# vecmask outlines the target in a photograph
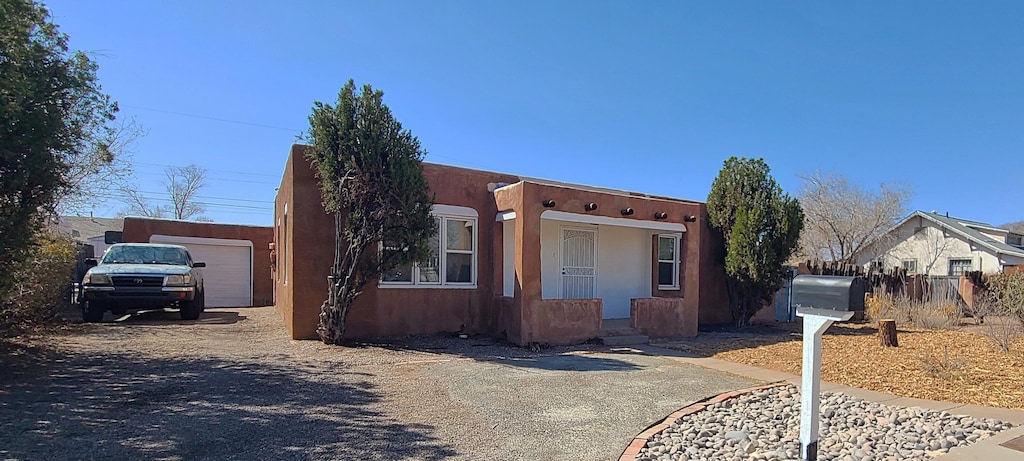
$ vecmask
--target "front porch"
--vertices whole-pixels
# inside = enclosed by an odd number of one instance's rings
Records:
[[[598,193],[521,182],[494,190],[499,210],[496,220],[502,223],[495,250],[500,251],[503,304],[511,308],[506,333],[510,341],[522,344],[535,343],[566,344],[584,341],[618,331],[656,337],[696,335],[697,287],[695,273],[687,277],[687,266],[695,264],[699,258],[697,242],[692,242],[682,221],[696,220],[689,208],[700,212],[699,204],[671,202],[649,198]],[[582,200],[565,197],[587,192],[589,197]],[[564,211],[577,208],[582,212]]]

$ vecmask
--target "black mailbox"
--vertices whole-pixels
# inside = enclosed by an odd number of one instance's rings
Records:
[[[862,277],[842,276],[831,276],[799,275],[792,281],[792,289],[791,304],[795,307],[826,309],[840,311],[861,311],[865,309],[864,299],[866,282]]]

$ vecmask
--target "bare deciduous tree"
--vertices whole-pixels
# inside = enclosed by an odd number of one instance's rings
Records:
[[[58,192],[56,210],[58,214],[80,214],[98,206],[116,196],[116,192],[127,187],[132,176],[132,149],[135,143],[145,132],[135,119],[130,119],[116,125],[99,128],[90,134],[87,149],[68,152],[65,156],[67,167],[64,173],[65,187]]]
[[[998,227],[1006,229],[1014,233],[1020,234],[1024,234],[1024,221],[1015,221],[1017,222],[1012,222],[1004,224]]]
[[[903,185],[882,183],[877,191],[868,190],[855,185],[839,173],[815,171],[801,176],[804,185],[798,197],[805,216],[804,227],[801,236],[801,250],[804,257],[843,262],[851,262],[852,257],[881,236],[907,214],[907,205],[913,190]]]
[[[123,214],[159,218],[167,218],[183,220],[194,219],[198,221],[211,221],[202,214],[206,211],[206,205],[197,199],[197,194],[205,186],[206,170],[193,164],[183,167],[168,167],[165,171],[164,187],[168,198],[160,199],[154,199],[145,195],[135,188],[125,187],[121,189],[122,199],[128,207]],[[153,205],[152,201],[167,202],[161,205]]]

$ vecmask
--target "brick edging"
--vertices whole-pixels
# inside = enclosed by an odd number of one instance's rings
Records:
[[[780,381],[758,386],[727,392],[695,402],[670,414],[661,422],[651,426],[635,437],[619,457],[618,461],[634,461],[642,448],[644,448],[651,438],[670,426],[681,417],[703,411],[707,406],[756,391],[782,386],[789,385],[786,381]]]

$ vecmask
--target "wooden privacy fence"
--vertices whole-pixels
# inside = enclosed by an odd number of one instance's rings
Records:
[[[874,268],[866,270],[861,266],[839,262],[815,260],[808,260],[798,264],[797,275],[831,275],[864,277],[874,295],[905,296],[915,301],[940,301],[944,300],[973,307],[975,298],[984,290],[981,271],[967,272],[962,277],[950,276],[928,276],[917,274],[908,274],[901,266],[878,270]]]

